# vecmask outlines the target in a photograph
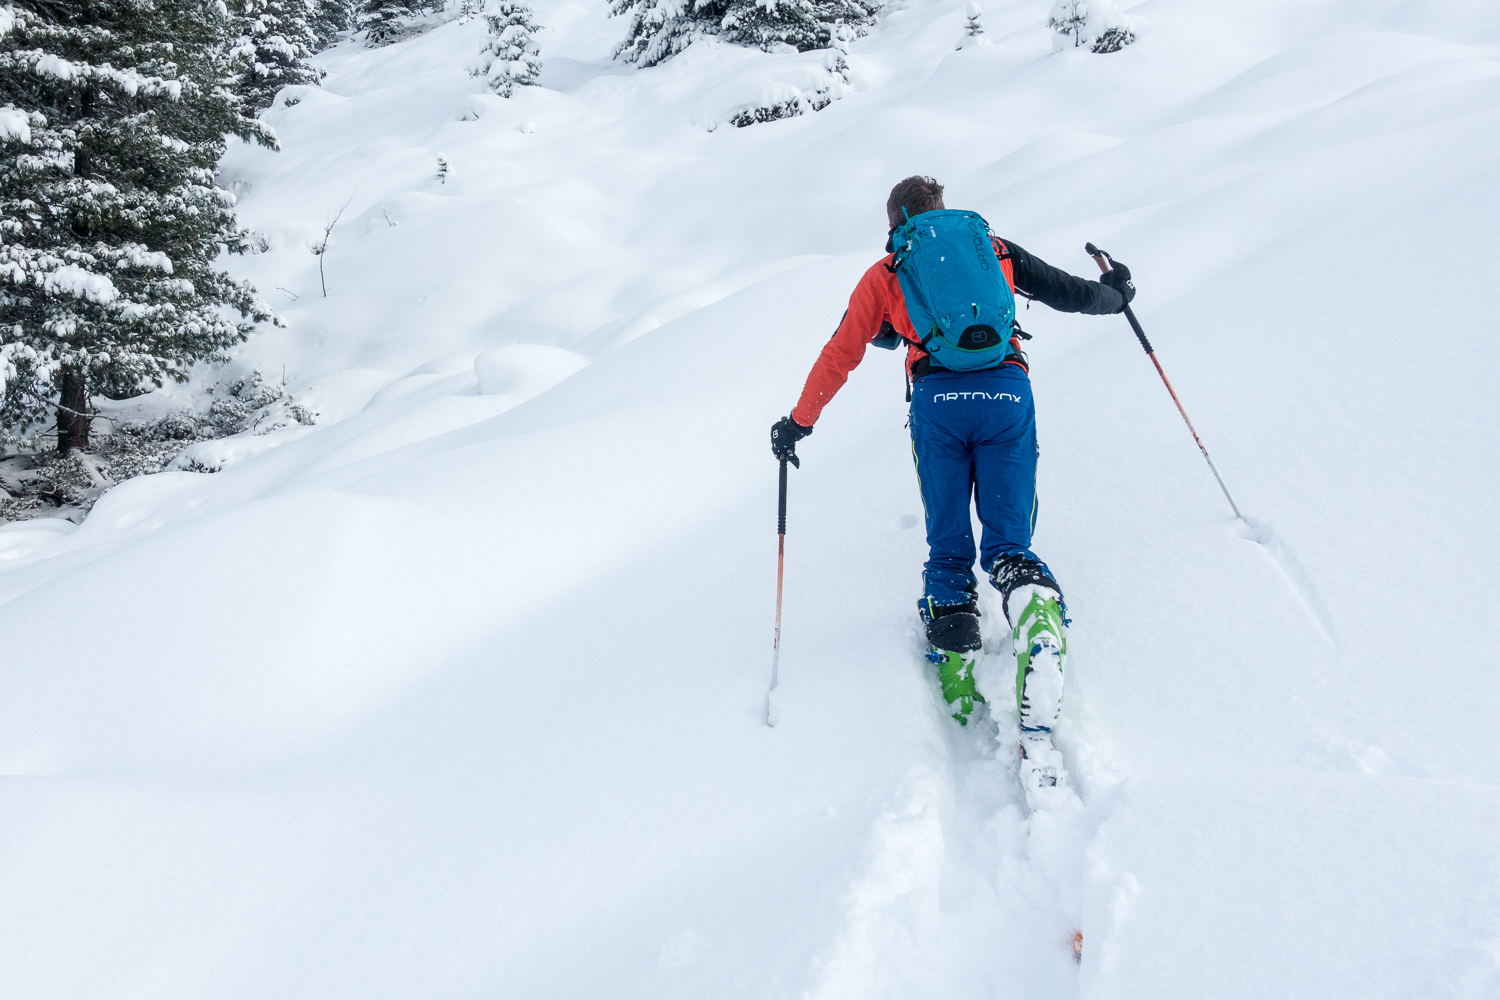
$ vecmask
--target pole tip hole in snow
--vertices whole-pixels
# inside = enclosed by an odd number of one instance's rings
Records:
[[[1270,526],[1244,517],[1237,526],[1237,532],[1241,537],[1267,547],[1272,541],[1273,533]]]

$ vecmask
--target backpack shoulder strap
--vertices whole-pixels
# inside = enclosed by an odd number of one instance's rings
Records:
[[[1001,238],[992,235],[992,239],[1002,271],[1013,294],[1020,294],[1030,299],[1029,295],[1017,289],[1014,272],[1014,264],[1015,256],[1008,245]]]

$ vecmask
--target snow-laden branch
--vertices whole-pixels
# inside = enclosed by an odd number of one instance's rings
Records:
[[[0,278],[16,285],[30,285],[41,289],[50,295],[76,299],[83,299],[106,306],[119,298],[119,291],[108,277],[49,253],[29,251],[22,247],[5,247],[0,255]],[[91,255],[79,253],[73,256],[91,263],[97,263]]]
[[[155,76],[145,76],[133,70],[117,70],[108,63],[97,65],[75,62],[38,49],[6,53],[0,60],[0,69],[24,70],[33,74],[72,83],[90,82],[112,85],[130,96],[164,96],[177,101],[182,95],[182,82]]]
[[[115,266],[122,269],[130,267],[157,270],[170,275],[173,271],[173,263],[166,253],[149,251],[137,245],[128,245],[122,248],[120,256]]]
[[[31,144],[31,127],[34,117],[42,117],[33,113],[29,113],[12,105],[8,104],[0,108],[0,141],[15,140],[27,145]]]
[[[25,370],[27,374],[39,382],[49,384],[62,362],[22,342],[0,343],[0,398],[5,395],[8,384]]]
[[[111,304],[120,294],[109,278],[89,271],[75,264],[67,264],[54,270],[36,275],[33,280],[49,294],[88,299],[102,305]]]

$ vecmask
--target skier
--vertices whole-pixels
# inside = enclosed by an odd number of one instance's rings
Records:
[[[917,606],[953,717],[965,724],[977,698],[973,675],[981,647],[969,500],[975,499],[983,531],[978,556],[999,594],[1018,658],[1017,697],[1023,736],[1047,737],[1061,710],[1067,622],[1062,591],[1048,567],[1030,548],[1037,510],[1035,416],[1027,361],[1014,320],[1015,292],[1061,311],[1099,315],[1121,312],[1135,295],[1128,268],[1118,263],[1096,283],[1054,268],[1010,241],[994,237],[978,214],[945,210],[941,185],[929,177],[913,176],[898,183],[889,195],[887,255],[864,274],[839,325],[812,368],[795,409],[771,428],[773,455],[796,463],[795,443],[810,434],[820,414],[873,343],[893,349],[903,340],[907,343],[911,436],[930,552],[923,573],[924,595]]]

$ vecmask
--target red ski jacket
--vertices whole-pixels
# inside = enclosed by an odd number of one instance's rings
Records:
[[[798,402],[791,414],[793,420],[805,427],[812,427],[826,405],[846,382],[849,374],[862,360],[869,343],[884,330],[890,328],[908,343],[906,365],[909,376],[920,360],[929,354],[922,347],[908,314],[898,276],[891,267],[894,257],[892,252],[867,270],[852,293],[845,315],[812,368]],[[993,238],[1003,273],[1014,294],[1015,280],[1011,255],[1003,240]]]

